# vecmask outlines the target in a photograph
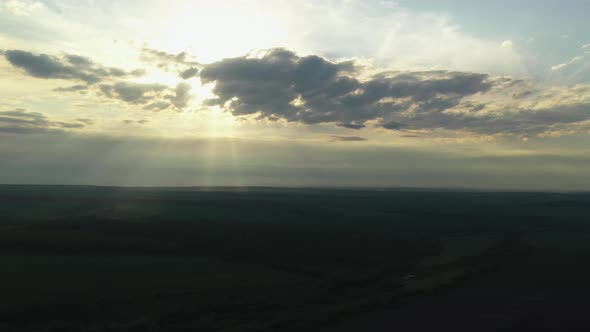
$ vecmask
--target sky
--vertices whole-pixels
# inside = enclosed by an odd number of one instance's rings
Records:
[[[422,187],[512,190],[590,191],[590,38],[589,1],[473,1],[461,0],[314,0],[141,1],[89,0],[0,0],[0,183],[141,186]]]

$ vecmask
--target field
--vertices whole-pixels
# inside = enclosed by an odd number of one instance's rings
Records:
[[[519,193],[406,190],[365,190],[246,188],[135,188],[35,186],[0,186],[0,331],[427,331],[435,329],[466,331],[588,330],[584,305],[590,293],[590,193]]]

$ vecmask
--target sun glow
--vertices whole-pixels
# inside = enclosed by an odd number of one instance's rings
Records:
[[[196,56],[199,62],[208,63],[222,58],[242,55],[254,49],[262,49],[285,45],[287,41],[288,33],[286,25],[275,12],[272,6],[262,6],[260,2],[230,1],[207,2],[201,1],[184,1],[174,5],[174,11],[158,24],[152,42],[161,49],[166,49],[172,52],[188,51]]]
[[[168,86],[174,86],[182,81],[174,73],[157,70],[148,70],[144,76],[137,80],[138,82],[147,84],[152,83],[156,83]]]

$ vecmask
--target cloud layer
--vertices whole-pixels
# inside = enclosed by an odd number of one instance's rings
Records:
[[[19,50],[8,50],[2,52],[7,62],[24,73],[35,78],[67,80],[82,83],[66,87],[60,87],[53,90],[64,93],[93,91],[99,97],[123,102],[131,105],[144,107],[142,109],[157,111],[167,109],[173,106],[177,109],[185,108],[188,104],[192,97],[190,93],[192,87],[186,83],[178,83],[174,88],[158,83],[142,83],[131,80],[145,74],[145,69],[139,69],[131,71],[127,71],[117,68],[103,66],[86,57],[70,54],[60,57],[44,54],[34,54],[30,52]],[[153,56],[157,56],[174,64],[184,64],[184,54],[174,56],[152,50]],[[189,68],[181,73],[181,75],[192,77],[197,74],[198,70],[194,71]],[[186,65],[193,64],[186,61]]]
[[[383,71],[367,75],[368,70],[351,61],[332,62],[317,56],[300,57],[293,52],[282,49],[270,49],[260,58],[243,57],[227,59],[204,66],[200,74],[201,80],[205,83],[215,82],[214,92],[218,98],[208,100],[206,104],[222,107],[236,116],[256,114],[257,119],[282,120],[307,124],[331,123],[344,128],[360,130],[370,125],[392,130],[458,130],[481,134],[533,135],[559,131],[565,134],[567,126],[584,124],[590,117],[590,100],[587,86],[553,89],[537,86],[529,82],[502,77],[492,77],[485,74],[434,70],[405,72],[395,71]],[[577,98],[567,98],[574,94]]]
[[[525,138],[533,135],[550,136],[574,133],[588,128],[590,120],[590,86],[582,85],[558,88],[543,86],[527,81],[478,73],[439,70],[413,71],[378,70],[363,64],[356,60],[332,61],[317,55],[302,56],[292,51],[281,48],[269,49],[245,56],[229,58],[207,64],[197,63],[186,53],[175,54],[144,48],[140,56],[147,63],[179,76],[175,85],[157,83],[136,82],[132,77],[142,74],[144,70],[128,71],[102,66],[85,57],[67,54],[60,58],[54,56],[17,50],[2,52],[7,61],[27,75],[44,79],[63,79],[83,83],[56,89],[60,93],[91,91],[100,99],[119,102],[148,111],[183,110],[191,105],[193,85],[186,80],[197,76],[203,85],[210,86],[213,97],[203,101],[203,106],[220,108],[237,117],[253,120],[280,121],[310,125],[319,124],[353,130],[368,130],[372,128],[393,131],[404,131],[406,135],[422,132],[462,132],[477,135],[513,135]]]
[[[260,58],[241,57],[229,59],[206,65],[200,73],[201,80],[205,83],[216,82],[214,92],[218,98],[208,100],[206,104],[224,107],[237,116],[258,113],[260,118],[279,119],[307,124],[324,123],[337,123],[342,127],[360,129],[370,120],[377,120],[389,122],[391,117],[408,109],[412,104],[423,110],[435,109],[442,111],[454,106],[464,97],[486,91],[490,88],[486,75],[482,74],[439,71],[398,73],[394,72],[384,72],[376,74],[364,81],[360,78],[363,68],[357,67],[353,61],[331,62],[318,56],[309,56],[301,57],[290,51],[282,49],[270,49]]]
[[[16,109],[8,111],[0,111],[0,133],[24,134],[39,133],[43,133],[51,131],[59,131],[67,129],[80,129],[92,124],[92,120],[88,119],[77,119],[76,121],[68,122],[56,121],[49,118],[44,114],[37,112],[32,112],[22,109]]]
[[[49,79],[60,79],[78,81],[88,84],[94,84],[106,79],[130,77],[131,76],[139,76],[143,74],[142,70],[127,72],[121,69],[103,66],[95,63],[85,57],[69,54],[64,55],[62,58],[45,54],[41,54],[37,55],[32,53],[20,50],[8,50],[3,52],[6,59],[10,64],[22,70],[31,76],[38,78]]]

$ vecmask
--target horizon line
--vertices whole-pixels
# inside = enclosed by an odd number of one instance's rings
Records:
[[[382,186],[292,186],[270,185],[253,185],[247,186],[231,185],[203,185],[181,186],[161,186],[119,185],[79,184],[41,184],[19,183],[0,183],[0,187],[7,187],[11,186],[18,187],[72,187],[95,188],[130,189],[151,189],[172,190],[176,189],[183,190],[199,190],[204,191],[227,190],[275,190],[279,189],[290,190],[325,190],[348,191],[390,191],[457,192],[488,193],[536,193],[559,194],[590,194],[590,190],[567,190],[535,189],[512,189],[490,188],[450,187],[442,187]]]

